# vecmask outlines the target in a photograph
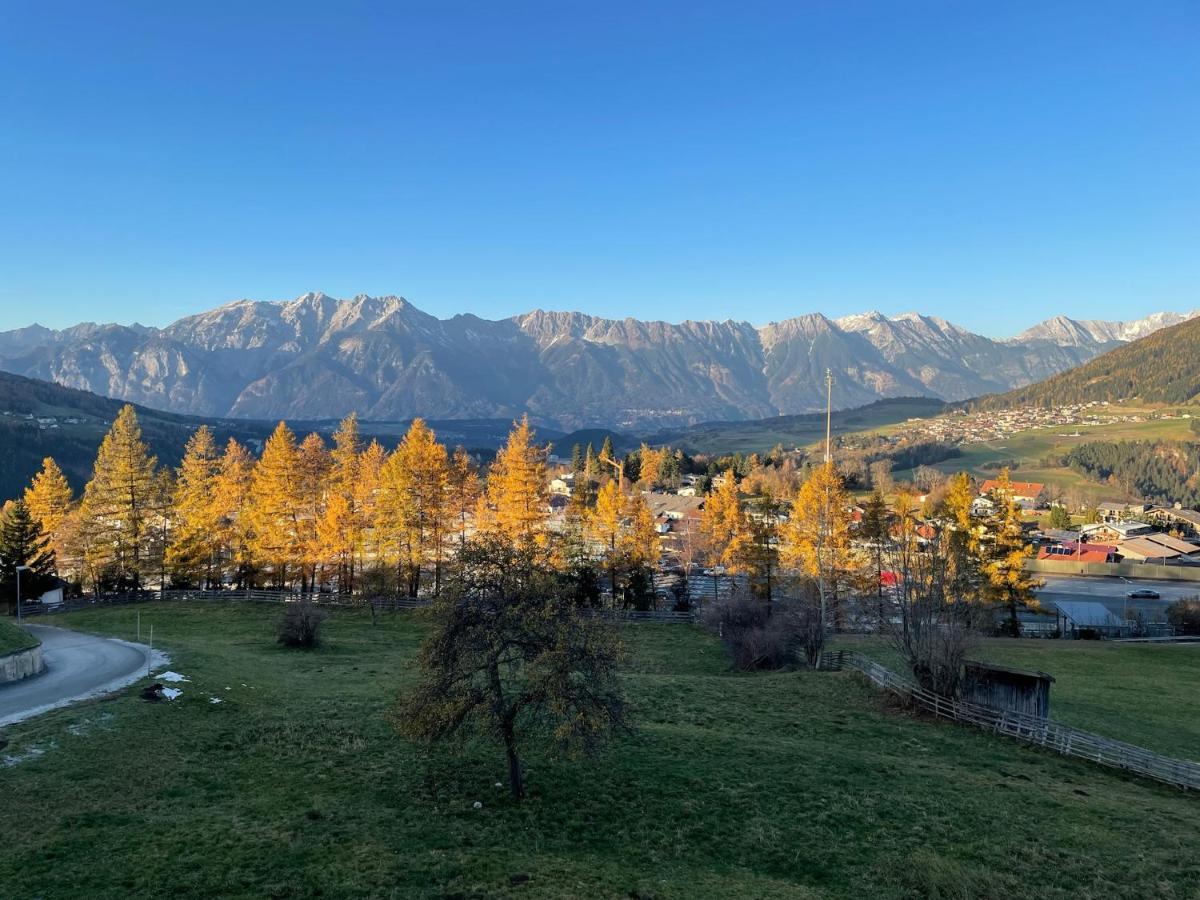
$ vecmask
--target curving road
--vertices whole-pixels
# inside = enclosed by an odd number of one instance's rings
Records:
[[[45,625],[29,625],[27,629],[42,641],[46,670],[40,675],[10,684],[0,685],[0,726],[20,721],[61,706],[116,690],[133,683],[146,673],[149,649],[142,645],[80,633]]]

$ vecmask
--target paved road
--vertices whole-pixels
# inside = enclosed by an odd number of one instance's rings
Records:
[[[116,690],[134,682],[146,671],[148,648],[140,645],[83,634],[47,625],[30,625],[27,629],[42,641],[46,671],[41,675],[21,681],[0,686],[0,725],[10,724],[70,703]]]
[[[1058,600],[1071,601],[1090,600],[1102,603],[1118,617],[1123,617],[1126,610],[1141,610],[1148,620],[1154,622],[1165,621],[1165,609],[1173,600],[1200,595],[1200,583],[1144,580],[1129,581],[1118,577],[1095,577],[1044,575],[1045,585],[1038,593],[1040,598],[1051,601]],[[1159,600],[1140,599],[1127,601],[1126,595],[1129,590],[1148,588],[1156,591],[1161,595]]]

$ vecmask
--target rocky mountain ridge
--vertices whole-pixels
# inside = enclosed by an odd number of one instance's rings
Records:
[[[418,415],[439,419],[514,416],[527,411],[542,421],[566,428],[596,425],[622,428],[678,425],[713,419],[738,420],[812,411],[824,407],[824,370],[834,371],[834,406],[847,409],[887,397],[922,396],[959,400],[1027,385],[1081,364],[1131,338],[1187,317],[1167,312],[1129,323],[1080,322],[1056,316],[1010,340],[992,340],[939,318],[911,313],[890,318],[874,312],[834,319],[815,312],[762,326],[732,320],[669,322],[603,318],[576,312],[535,311],[508,319],[488,320],[467,313],[439,320],[397,296],[336,299],[320,292],[283,302],[239,300],[158,328],[85,323],[59,331],[36,326],[0,333],[0,369],[178,413],[253,418],[335,418],[354,410],[367,419],[396,420]]]

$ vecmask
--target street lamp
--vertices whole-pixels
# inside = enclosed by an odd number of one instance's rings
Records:
[[[29,567],[21,565],[16,567],[17,613],[17,623],[19,627],[22,621],[21,610],[20,576],[22,571],[29,571]]]

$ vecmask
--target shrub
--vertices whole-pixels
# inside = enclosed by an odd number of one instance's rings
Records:
[[[328,618],[329,613],[307,600],[287,604],[283,615],[280,620],[278,630],[278,642],[289,647],[311,649],[319,645],[321,624]]]
[[[1167,621],[1179,633],[1191,635],[1200,633],[1200,597],[1189,597],[1172,602],[1167,609]]]
[[[738,670],[745,671],[782,669],[796,664],[805,654],[809,629],[807,607],[776,604],[770,610],[763,601],[736,597],[728,601],[707,605],[704,614],[704,623],[720,635],[730,655],[732,665]]]

